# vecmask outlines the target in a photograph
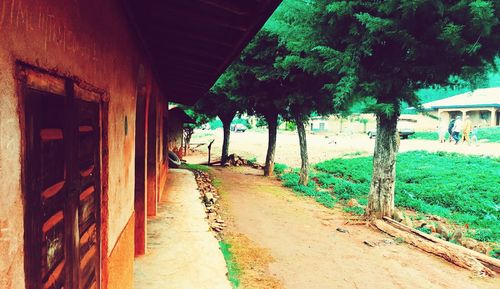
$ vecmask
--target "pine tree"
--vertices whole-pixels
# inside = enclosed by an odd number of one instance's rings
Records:
[[[396,165],[396,156],[398,145],[396,124],[399,116],[402,101],[414,106],[419,106],[419,100],[414,91],[434,85],[450,85],[452,81],[459,79],[473,82],[487,71],[491,71],[500,47],[500,2],[483,0],[442,1],[438,0],[338,1],[325,0],[309,1],[295,1],[312,7],[314,15],[312,25],[316,34],[308,42],[315,41],[315,50],[321,54],[324,70],[340,77],[339,81],[332,82],[330,86],[337,100],[342,101],[352,98],[363,99],[372,104],[367,107],[377,115],[377,135],[374,153],[373,172],[367,214],[379,217],[391,215],[394,207],[394,196]]]

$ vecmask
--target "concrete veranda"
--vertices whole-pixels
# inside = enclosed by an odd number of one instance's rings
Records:
[[[165,192],[159,205],[157,217],[148,221],[148,246],[146,255],[136,258],[134,266],[134,283],[136,289],[190,289],[194,288],[201,289],[231,289],[230,284],[226,276],[227,270],[225,262],[217,241],[209,230],[204,208],[199,198],[199,194],[194,176],[189,170],[170,169]]]

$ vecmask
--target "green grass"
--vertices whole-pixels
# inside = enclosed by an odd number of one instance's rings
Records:
[[[275,163],[274,170],[275,173],[279,175],[284,173],[284,172],[288,167],[287,165],[279,163]]]
[[[439,137],[437,132],[414,132],[416,133],[410,136],[409,135],[409,139],[415,139],[432,140],[439,140]],[[448,137],[448,134],[445,136]]]
[[[500,158],[493,158],[461,155],[453,153],[430,153],[422,151],[399,153],[397,160],[397,171],[395,201],[396,206],[412,209],[422,213],[432,214],[447,218],[459,224],[467,224],[473,229],[469,233],[472,237],[480,241],[500,242]],[[360,199],[360,203],[365,202],[369,191],[372,169],[372,157],[360,157],[348,159],[334,159],[319,163],[315,167],[319,172],[314,175],[316,181],[321,187],[331,189],[334,195],[341,199],[355,198]]]
[[[298,185],[299,177],[298,171],[296,170],[289,172],[284,173],[286,166],[282,169],[277,170],[282,173],[277,172],[278,177],[280,178],[284,186],[290,188],[297,194],[302,196],[306,196],[314,198],[317,202],[323,205],[328,208],[333,208],[337,201],[337,200],[330,192],[326,190],[322,190],[312,181],[309,182],[307,186],[302,185]],[[277,171],[276,168],[275,166],[275,171]]]
[[[494,258],[499,259],[500,259],[500,246],[499,248],[495,248],[491,251],[490,251],[489,255]]]
[[[231,245],[221,240],[219,243],[220,248],[225,260],[227,266],[228,272],[228,278],[233,288],[235,289],[239,288],[240,284],[240,276],[241,272],[237,264],[234,259],[233,255],[231,251]]]
[[[203,172],[208,173],[210,169],[209,167],[205,165],[193,164],[186,164],[188,163],[184,164],[183,163],[182,168],[183,168],[191,170],[198,170]]]
[[[363,215],[365,211],[362,207],[357,207],[357,206],[355,207],[345,207],[342,209],[346,212],[356,215]]]
[[[500,127],[489,127],[485,128],[479,128],[478,131],[478,140],[480,141],[489,142],[500,143]],[[437,132],[414,132],[416,133],[412,135],[408,138],[412,139],[433,140],[439,140],[439,137]],[[444,139],[448,138],[449,134],[447,132]]]
[[[478,139],[481,140],[486,140],[489,142],[491,142],[500,143],[500,127],[492,127],[488,128],[480,128],[478,131]]]

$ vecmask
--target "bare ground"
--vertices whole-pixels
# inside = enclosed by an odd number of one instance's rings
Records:
[[[363,155],[372,155],[375,143],[375,139],[369,139],[365,134],[341,135],[324,135],[308,134],[307,136],[309,160],[311,164],[316,163],[337,157],[341,157],[347,154],[359,153]],[[455,145],[452,143],[441,143],[431,140],[410,139],[401,141],[399,152],[418,150],[425,150],[431,152],[441,151],[452,152],[475,155],[500,156],[500,143],[480,143],[479,146],[463,144]],[[265,158],[267,147],[267,131],[249,131],[242,133],[231,132],[229,151],[247,158],[256,157],[257,161],[261,163],[265,162]],[[277,138],[275,158],[276,163],[283,163],[293,167],[299,167],[301,163],[298,138],[297,133],[279,131]],[[212,159],[220,159],[222,143],[222,136],[221,131],[197,131],[193,136],[193,143],[208,143],[210,140],[215,139],[212,149]],[[198,147],[198,152],[188,157],[190,163],[201,163],[207,161],[207,145]]]
[[[241,288],[256,288],[263,289],[272,288],[309,289],[338,288],[376,289],[407,288],[415,289],[450,288],[456,289],[491,288],[500,288],[500,280],[496,278],[479,277],[470,272],[455,266],[439,258],[421,251],[406,244],[395,244],[390,237],[364,225],[345,225],[349,216],[338,210],[327,209],[307,198],[296,196],[273,178],[263,178],[260,171],[244,167],[223,169],[219,167],[212,170],[212,174],[220,191],[224,217],[228,225],[224,234],[226,241],[233,245],[233,253],[242,271]],[[374,247],[366,246],[363,241],[370,241],[380,244]],[[337,228],[347,229],[347,233],[338,232]]]

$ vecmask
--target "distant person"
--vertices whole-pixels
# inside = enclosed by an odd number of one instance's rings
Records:
[[[456,119],[452,118],[449,123],[448,128],[449,138],[449,142],[451,142],[453,138],[453,131],[455,120]]]
[[[477,147],[478,145],[478,127],[477,125],[473,127],[471,134],[471,138],[473,142],[474,142]]]
[[[460,139],[460,133],[462,132],[463,124],[463,123],[460,116],[457,116],[455,121],[454,126],[452,130],[452,134],[454,141],[455,139],[455,144],[459,144],[458,143]]]
[[[438,127],[438,134],[440,143],[442,143],[446,142],[445,136],[446,138],[446,133],[447,133],[449,129],[447,124],[445,122],[441,121]]]
[[[471,117],[467,115],[464,122],[463,123],[462,138],[462,142],[468,141],[467,142],[470,146],[470,134],[472,130],[472,124],[470,118]]]

